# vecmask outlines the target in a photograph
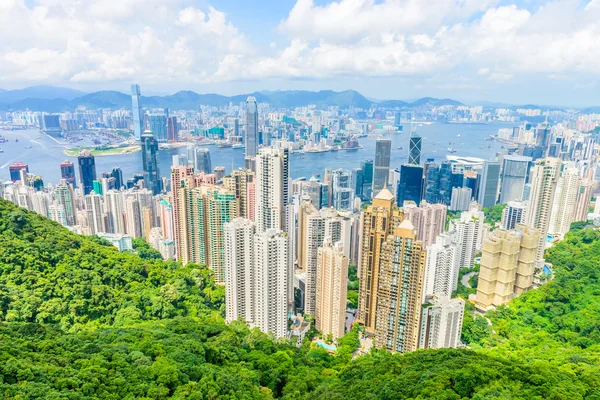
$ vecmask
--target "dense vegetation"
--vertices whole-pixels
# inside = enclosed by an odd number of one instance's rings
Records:
[[[215,286],[209,270],[195,265],[183,267],[176,263],[159,261],[153,251],[137,241],[133,253],[120,253],[100,239],[75,235],[53,222],[0,200],[0,397],[14,399],[162,399],[275,398],[298,399],[378,399],[407,398],[430,399],[498,398],[511,399],[600,399],[599,337],[600,319],[600,233],[588,229],[572,234],[548,252],[548,260],[554,264],[555,279],[540,289],[531,292],[489,315],[494,325],[490,327],[484,317],[466,317],[463,337],[475,350],[425,350],[402,356],[377,351],[352,361],[352,354],[359,344],[358,325],[339,342],[336,355],[311,345],[309,339],[299,348],[287,340],[276,340],[256,330],[249,330],[244,323],[223,324],[223,288]]]
[[[485,223],[490,224],[493,229],[496,223],[499,223],[501,220],[503,211],[507,204],[499,204],[491,207],[485,208],[482,210],[485,215]]]
[[[358,308],[358,297],[359,283],[357,273],[357,266],[351,263],[348,268],[348,274],[347,297],[347,304],[349,308],[356,309]]]

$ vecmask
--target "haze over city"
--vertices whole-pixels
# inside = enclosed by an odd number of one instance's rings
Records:
[[[89,1],[11,0],[0,4],[0,89],[15,89],[37,84],[50,84],[90,91],[111,89],[124,91],[133,82],[142,84],[147,93],[172,93],[183,90],[231,95],[263,90],[308,89],[357,90],[372,99],[412,99],[426,96],[449,97],[465,102],[483,101],[584,107],[598,104],[598,82],[600,70],[600,4],[599,0],[531,1],[474,0],[402,1],[344,0],[329,2],[307,0],[246,2],[228,0],[216,2],[176,0],[93,0]]]

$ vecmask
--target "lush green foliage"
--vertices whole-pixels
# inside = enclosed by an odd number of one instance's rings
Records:
[[[347,300],[347,304],[349,308],[356,309],[358,308],[358,295],[359,283],[357,275],[357,266],[353,264],[350,264],[348,270]]]
[[[485,208],[483,210],[485,217],[485,223],[491,224],[492,229],[495,224],[501,221],[502,213],[507,204],[499,204],[491,207]]]
[[[478,351],[448,349],[420,351],[402,356],[377,351],[352,361],[352,354],[360,342],[358,324],[339,341],[335,356],[305,340],[300,349],[288,340],[276,340],[239,322],[223,324],[223,288],[215,286],[210,271],[199,266],[181,267],[178,263],[158,260],[152,249],[137,241],[133,253],[121,253],[98,238],[78,236],[50,221],[0,200],[0,397],[15,399],[221,399],[285,398],[290,399],[462,399],[466,398],[559,399],[600,399],[600,371],[598,364],[600,313],[600,233],[586,229],[571,235],[548,252],[548,260],[554,264],[555,279],[539,290],[531,291],[491,315],[492,327],[484,317],[466,314],[462,339]]]

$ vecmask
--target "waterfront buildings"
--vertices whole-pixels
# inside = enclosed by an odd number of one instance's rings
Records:
[[[89,194],[93,189],[93,183],[96,179],[96,172],[95,159],[93,155],[89,150],[83,150],[78,156],[78,161],[80,176],[81,185],[84,194]]]
[[[151,131],[146,130],[141,137],[142,161],[144,181],[144,187],[152,191],[153,196],[162,192],[162,183],[159,170],[158,161],[158,141]]]
[[[246,101],[246,126],[245,131],[246,135],[245,140],[245,157],[255,157],[258,152],[259,137],[258,139],[258,108],[256,100],[253,96],[249,96]]]
[[[132,109],[134,137],[136,141],[140,141],[142,133],[145,129],[144,124],[144,116],[142,112],[141,104],[140,100],[141,94],[139,85],[135,84],[132,84],[131,87]]]
[[[60,164],[61,173],[61,177],[65,182],[66,183],[72,185],[74,189],[75,188],[77,187],[76,182],[75,170],[74,163],[67,160],[66,160]]]

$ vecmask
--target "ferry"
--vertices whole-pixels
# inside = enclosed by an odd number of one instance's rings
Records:
[[[218,148],[229,148],[233,147],[231,143],[223,142],[218,145]]]
[[[447,149],[447,152],[450,153],[456,153],[456,150],[450,147],[450,148]]]
[[[232,147],[234,149],[243,149],[244,147],[244,145],[242,144],[237,143],[239,144],[233,144]]]

